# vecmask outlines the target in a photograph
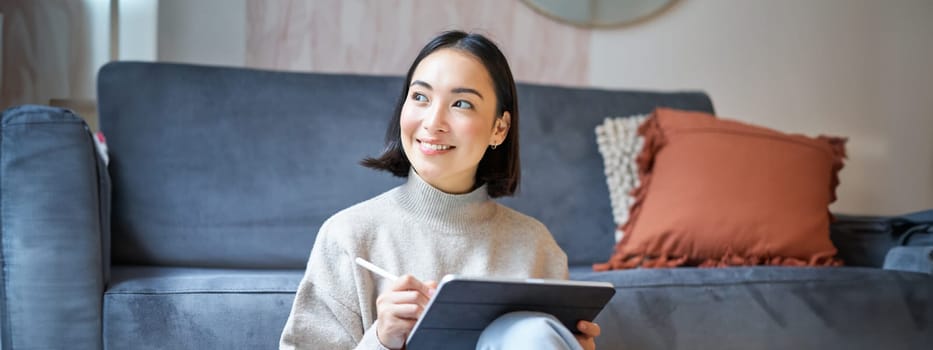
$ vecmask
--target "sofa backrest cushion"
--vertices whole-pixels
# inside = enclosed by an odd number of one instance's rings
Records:
[[[382,150],[386,126],[403,85],[401,77],[388,77],[269,71],[163,63],[118,62],[105,65],[98,75],[99,122],[107,137],[111,158],[110,171],[113,183],[113,257],[116,264],[257,268],[304,268],[319,225],[331,214],[399,185],[404,180],[357,165],[363,157],[376,155]],[[517,197],[503,199],[505,204],[544,222],[567,253],[572,265],[604,261],[612,252],[614,227],[600,155],[596,147],[594,129],[606,116],[646,113],[659,105],[713,112],[708,96],[700,92],[662,93],[602,90],[519,84],[519,99],[523,178]]]

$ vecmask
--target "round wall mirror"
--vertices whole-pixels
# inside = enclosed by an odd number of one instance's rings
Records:
[[[609,27],[629,25],[647,20],[662,13],[674,5],[679,0],[521,0],[527,5],[538,12],[546,16],[562,22],[577,26],[590,28],[597,27]]]

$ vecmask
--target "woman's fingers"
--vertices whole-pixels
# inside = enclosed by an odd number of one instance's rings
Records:
[[[577,323],[577,329],[583,334],[575,334],[575,337],[580,344],[583,349],[588,350],[595,350],[595,337],[599,336],[601,332],[600,326],[595,323],[587,321],[582,320]]]
[[[404,275],[395,280],[390,289],[379,295],[376,301],[378,320],[377,336],[383,345],[390,348],[400,348],[427,304],[431,293],[431,288],[410,275]]]
[[[407,275],[400,276],[393,284],[391,288],[394,291],[399,291],[414,290],[420,292],[427,297],[431,296],[430,295],[430,288],[424,283],[420,281],[412,275],[406,274]]]
[[[429,299],[419,292],[415,291],[398,291],[392,292],[385,293],[377,298],[377,304],[381,302],[387,305],[400,306],[416,306],[422,309],[427,305]],[[408,311],[407,307],[404,309]]]
[[[596,347],[595,344],[594,338],[587,335],[575,335],[576,339],[584,350],[595,350]]]
[[[600,335],[601,329],[599,325],[595,323],[587,321],[582,320],[578,322],[577,327],[580,332],[590,337],[596,337]]]
[[[380,309],[381,316],[388,316],[392,318],[405,319],[417,319],[421,314],[429,301],[433,288],[431,288],[437,284],[432,281],[424,283],[410,275],[403,275],[396,280],[391,286],[391,290],[382,294],[377,297],[377,309]]]
[[[438,286],[438,283],[435,281],[428,281],[423,283],[428,287],[430,292],[429,297],[433,297],[433,295],[435,292]]]
[[[427,305],[429,298],[420,292],[408,290],[410,291],[396,291],[385,293],[376,298],[378,304],[380,297],[384,303],[386,302],[394,304],[415,304],[425,306]]]
[[[423,311],[424,307],[420,305],[416,304],[391,304],[386,311],[391,316],[399,319],[412,320],[417,320]]]

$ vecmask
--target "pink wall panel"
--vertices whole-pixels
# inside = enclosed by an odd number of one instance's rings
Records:
[[[461,29],[486,34],[498,43],[510,60],[515,78],[522,81],[568,85],[587,85],[589,54],[590,31],[568,26],[543,17],[518,1],[486,0],[457,0],[451,1],[417,0],[368,1],[356,0],[288,0],[271,2],[256,0],[248,0],[246,15],[246,65],[259,68],[327,72],[340,72],[403,75],[419,49],[436,33],[450,29]]]
[[[13,105],[28,103],[47,104],[54,98],[86,98],[93,95],[92,85],[94,73],[83,68],[89,63],[89,55],[86,16],[80,1],[56,0],[32,1],[28,0],[2,0],[0,4],[0,13],[3,13],[2,82],[0,86],[0,110]]]

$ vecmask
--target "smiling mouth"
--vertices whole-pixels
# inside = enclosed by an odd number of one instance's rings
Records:
[[[418,140],[418,141],[423,149],[434,151],[443,151],[453,149],[455,148],[455,146],[440,144],[436,144],[424,141]]]

